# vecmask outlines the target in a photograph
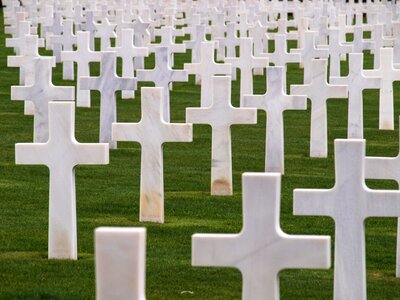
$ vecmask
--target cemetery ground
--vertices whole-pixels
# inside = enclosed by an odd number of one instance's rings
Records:
[[[143,226],[147,227],[146,293],[148,299],[241,299],[241,273],[234,269],[191,266],[191,236],[195,233],[238,233],[242,226],[241,176],[243,172],[263,172],[265,152],[265,113],[258,111],[258,125],[232,125],[232,143],[234,195],[229,197],[210,196],[211,127],[204,125],[194,125],[193,143],[166,143],[164,148],[165,224],[139,223],[140,147],[138,143],[118,142],[118,150],[110,150],[110,164],[106,166],[79,166],[76,170],[78,241],[79,260],[75,261],[47,260],[49,171],[43,166],[15,166],[15,143],[32,142],[33,117],[23,115],[23,101],[10,101],[10,86],[18,84],[18,69],[6,68],[6,57],[14,53],[5,47],[5,36],[1,27],[0,50],[0,196],[0,299],[93,299],[95,294],[94,245],[94,229],[101,226]],[[307,111],[288,111],[284,112],[285,138],[285,174],[282,178],[281,211],[281,228],[289,234],[331,235],[333,252],[334,223],[330,218],[293,216],[293,188],[331,188],[334,184],[333,140],[347,137],[347,100],[331,99],[328,104],[329,158],[309,158],[310,121],[310,101]],[[395,278],[396,218],[371,218],[366,221],[366,240],[368,295],[369,299],[400,299],[400,279]],[[364,91],[364,136],[367,141],[367,156],[397,156],[399,149],[398,117],[399,113],[400,84],[395,84],[395,131],[378,131],[378,90]],[[329,270],[286,270],[280,273],[281,299],[333,299],[333,267]],[[198,107],[200,103],[200,89],[191,75],[189,83],[174,83],[171,95],[171,122],[184,122],[186,107]],[[99,93],[92,92],[92,107],[76,109],[76,137],[79,142],[98,142],[99,126]],[[118,92],[118,122],[139,122],[141,113],[139,89],[134,100],[121,100]],[[290,64],[288,70],[287,84],[301,83],[302,71],[297,64]],[[398,189],[395,181],[367,180],[369,188]],[[74,85],[74,81],[61,81],[61,65],[57,65],[52,81],[57,85]],[[265,76],[255,76],[254,92],[265,93]],[[176,68],[182,68],[183,63],[190,62],[190,54],[175,55]],[[233,82],[233,106],[239,105],[239,80]],[[372,68],[372,55],[365,55],[365,68]],[[151,68],[155,59],[153,54],[146,62],[146,67]],[[93,65],[92,75],[98,74],[98,65]],[[347,73],[347,65],[343,62],[342,75]]]

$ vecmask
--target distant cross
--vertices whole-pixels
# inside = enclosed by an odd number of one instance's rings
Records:
[[[64,61],[77,62],[77,107],[90,107],[90,91],[86,90],[82,90],[80,84],[80,78],[90,76],[90,68],[89,64],[92,62],[100,62],[101,58],[101,53],[90,50],[90,36],[89,32],[77,32],[77,51],[62,51],[61,56],[61,60]]]
[[[213,76],[213,86],[212,103],[209,107],[197,108],[186,108],[186,122],[196,124],[209,124],[212,128],[212,154],[211,177],[211,195],[232,195],[233,189],[232,184],[231,125],[236,124],[255,124],[257,119],[257,113],[256,109],[242,108],[236,108],[231,105],[231,80],[230,76]]]
[[[122,299],[145,300],[146,256],[146,228],[106,227],[100,227],[95,230],[95,247],[96,281],[96,300]]]
[[[400,69],[396,69],[394,66],[393,48],[380,48],[380,66],[378,69],[370,70],[365,70],[364,73],[367,76],[375,76],[381,78],[381,84],[379,94],[379,129],[392,130],[394,129],[394,101],[393,86],[393,82],[400,81]]]
[[[230,63],[235,71],[237,67],[240,71],[240,106],[243,106],[243,101],[244,95],[251,94],[253,93],[253,69],[257,68],[261,68],[263,69],[267,67],[269,62],[268,58],[264,57],[257,57],[253,56],[253,43],[252,38],[240,38],[240,57],[229,57],[225,58],[225,62]]]
[[[117,121],[116,97],[115,92],[121,90],[136,90],[136,78],[132,77],[120,77],[116,75],[117,65],[116,56],[114,52],[108,51],[103,51],[101,54],[101,63],[100,76],[96,77],[81,77],[80,80],[81,88],[84,90],[99,90],[101,95],[100,102],[100,142],[109,143],[110,145],[110,149],[115,149],[117,146],[116,142],[112,140],[112,123]]]
[[[34,143],[46,143],[49,137],[48,110],[48,103],[52,101],[69,100],[74,101],[75,87],[57,86],[52,85],[52,71],[53,59],[35,59],[33,66],[35,70],[34,73],[34,78],[33,82],[29,82],[27,86],[11,86],[11,99],[16,100],[25,100],[32,101],[34,105]]]
[[[349,93],[348,116],[348,138],[354,138],[363,139],[363,89],[379,89],[381,84],[381,79],[376,76],[372,77],[365,76],[363,68],[363,53],[349,53],[349,74],[344,77],[331,77],[331,83],[336,84],[347,85]]]
[[[77,236],[76,213],[75,174],[75,166],[85,164],[108,164],[109,160],[107,144],[82,144],[77,142],[74,136],[74,123],[75,121],[74,102],[49,102],[49,140],[45,143],[16,144],[16,164],[41,165],[45,165],[49,168],[50,176],[49,227],[49,233],[48,258],[63,259],[77,259]]]
[[[192,266],[201,266],[234,267],[240,270],[243,280],[242,299],[246,300],[257,299],[264,299],[275,300],[279,299],[279,272],[284,269],[323,268],[327,270],[330,266],[330,236],[290,235],[283,232],[280,227],[280,205],[281,175],[276,173],[246,173],[242,175],[243,189],[243,228],[239,234],[193,234],[192,239]]]
[[[134,37],[134,33],[133,29],[126,28],[128,29],[122,29],[121,34],[116,38],[121,40],[119,47],[112,48],[116,53],[117,57],[121,57],[122,61],[122,77],[133,77],[135,69],[134,66],[134,60],[138,59],[139,57],[143,57],[148,56],[149,52],[147,47],[136,47],[133,41]],[[127,91],[122,91],[122,99],[134,98],[134,91],[129,90]]]
[[[363,53],[364,50],[371,50],[374,48],[374,44],[375,42],[371,40],[365,40],[363,37],[363,27],[358,25],[356,25],[355,27],[354,25],[353,45],[353,51],[356,53]]]
[[[384,24],[375,24],[373,27],[372,34],[372,38],[374,41],[374,46],[373,51],[371,51],[374,55],[374,69],[378,69],[380,65],[380,48],[387,47],[393,47],[394,45],[394,38],[384,36]]]
[[[267,90],[264,95],[245,95],[242,107],[254,107],[258,109],[263,110],[267,113],[265,163],[265,172],[273,172],[284,173],[284,134],[283,113],[285,110],[296,109],[296,110],[300,109],[304,110],[307,109],[307,100],[306,96],[287,95],[286,92],[286,79],[285,81],[286,72],[284,67],[268,67],[267,70],[266,82]]]
[[[196,63],[184,64],[184,68],[190,74],[200,75],[201,79],[201,107],[207,107],[211,105],[211,99],[210,93],[212,90],[212,83],[214,75],[228,75],[232,73],[232,68],[231,64],[219,64],[215,63],[214,58],[214,42],[202,42],[201,47],[201,57],[200,61]]]
[[[95,24],[96,28],[95,37],[101,38],[100,39],[100,47],[101,51],[109,51],[111,46],[111,39],[116,38],[116,34],[114,30],[115,30],[116,24],[111,24],[109,21],[107,17],[103,18],[100,24],[97,23]]]
[[[326,100],[333,98],[346,98],[348,94],[348,87],[344,85],[335,85],[327,83],[327,59],[316,59],[311,61],[310,69],[312,76],[310,83],[302,85],[291,85],[291,94],[302,95],[306,95],[311,101],[311,120],[310,153],[310,157],[327,157],[328,150],[327,143],[327,113]]]
[[[141,143],[141,159],[140,202],[140,221],[159,222],[164,223],[164,194],[163,171],[163,156],[162,145],[166,142],[192,142],[192,124],[187,124],[167,123],[163,118],[163,110],[164,104],[162,88],[147,87],[141,89],[142,117],[140,123],[113,123],[113,140],[118,141],[135,141]]]
[[[394,180],[397,182],[399,189],[400,187],[400,153],[395,157],[365,157],[365,179],[373,179]],[[397,224],[397,234],[396,267],[396,277],[400,277],[400,218],[398,218]]]
[[[236,24],[232,23],[228,23],[230,24],[227,24],[226,37],[220,37],[215,39],[215,41],[218,41],[217,58],[219,60],[224,60],[225,57],[236,57],[236,47],[239,46],[240,42],[236,32]],[[199,52],[201,48],[200,45],[201,45],[199,42],[198,46],[198,50]],[[197,62],[195,61],[191,60],[193,61],[191,62]]]
[[[96,24],[94,21],[94,12],[92,11],[86,11],[85,21],[80,26],[80,30],[82,31],[89,32],[89,49],[93,51],[95,50],[94,45],[96,28]]]
[[[274,64],[274,66],[278,66],[285,67],[285,71],[286,69],[286,64],[291,63],[300,63],[301,59],[301,57],[299,53],[288,53],[287,50],[287,39],[285,35],[277,34],[274,35],[275,47],[275,51],[271,53],[266,53],[265,55],[269,60],[269,62]]]
[[[170,58],[169,53],[167,47],[155,47],[155,68],[151,70],[137,70],[137,77],[138,81],[153,82],[156,87],[162,87],[164,93],[163,100],[164,98],[163,117],[166,122],[169,122],[170,118],[170,103],[169,86],[171,82],[184,82],[188,81],[188,72],[185,70],[176,70],[172,69],[170,62]]]
[[[365,155],[365,140],[349,139],[351,140],[335,140],[335,167],[336,181],[333,189],[294,189],[294,215],[329,216],[335,220],[335,251],[334,282],[334,299],[366,299],[365,233],[364,222],[369,217],[400,217],[400,191],[376,190],[369,189],[365,183],[364,167]]]

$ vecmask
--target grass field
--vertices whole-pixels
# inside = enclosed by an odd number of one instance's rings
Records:
[[[140,145],[136,143],[119,143],[119,148],[110,152],[110,164],[106,166],[78,166],[76,173],[79,261],[59,261],[47,259],[48,199],[49,172],[45,166],[15,166],[15,143],[32,142],[33,118],[23,115],[23,102],[10,100],[10,86],[18,84],[18,69],[6,68],[6,57],[13,52],[5,47],[5,36],[1,27],[0,50],[0,244],[0,299],[91,299],[95,298],[94,251],[93,237],[95,228],[101,226],[145,226],[147,230],[147,264],[146,293],[148,299],[241,299],[241,274],[236,269],[191,267],[191,236],[195,233],[236,233],[242,229],[241,174],[245,172],[262,172],[264,168],[265,136],[265,114],[259,111],[257,125],[232,126],[234,196],[228,197],[210,197],[211,127],[194,124],[193,143],[169,143],[164,145],[165,224],[138,223],[139,201]],[[291,234],[314,234],[334,236],[334,223],[330,218],[292,216],[292,196],[294,188],[331,188],[334,183],[333,141],[337,138],[345,138],[347,125],[347,99],[328,100],[329,155],[327,159],[309,158],[310,102],[307,111],[289,111],[284,113],[285,135],[285,175],[282,180],[281,225],[284,231]],[[368,295],[369,299],[400,299],[400,279],[395,279],[395,260],[396,222],[394,218],[373,218],[366,222],[367,267]],[[328,270],[286,270],[280,273],[281,299],[333,299],[333,269]],[[378,131],[378,90],[364,92],[364,122],[368,156],[396,156],[399,148],[398,131]],[[191,76],[190,83],[175,83],[171,98],[171,122],[184,122],[186,107],[200,106],[200,88]],[[97,142],[99,129],[99,94],[93,91],[92,108],[78,108],[76,112],[76,137],[79,142]],[[140,118],[140,92],[134,100],[118,100],[118,121],[137,122]],[[297,65],[289,65],[288,84],[302,83],[302,72]],[[370,188],[397,189],[397,184],[393,181],[367,181]],[[256,93],[265,93],[265,76],[256,76],[254,87]],[[395,123],[398,130],[400,86],[395,85]],[[61,65],[54,70],[54,84],[69,85],[74,83],[61,81]],[[233,104],[237,107],[239,100],[239,80],[233,83]],[[181,69],[183,62],[190,62],[190,55],[176,55],[176,67]],[[372,68],[372,56],[365,56],[366,67]],[[152,56],[146,63],[149,68],[153,62]],[[347,66],[344,62],[342,71],[346,74]]]

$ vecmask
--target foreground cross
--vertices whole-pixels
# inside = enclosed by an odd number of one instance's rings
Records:
[[[231,105],[231,76],[213,76],[213,93],[212,102],[209,107],[199,108],[186,108],[186,120],[188,123],[201,124],[210,124],[212,128],[212,155],[211,178],[211,195],[232,195],[232,172],[231,125],[236,124],[255,124],[257,119],[257,113],[256,109],[242,108],[236,108]]]
[[[210,266],[233,267],[237,268],[242,272],[243,284],[242,299],[246,300],[257,299],[266,299],[270,300],[279,299],[279,271],[286,269],[311,268],[330,268],[330,236],[312,236],[290,235],[283,232],[280,227],[280,191],[281,175],[276,173],[244,173],[243,178],[243,230],[238,234],[196,234],[192,236],[192,266]]]
[[[75,166],[83,164],[108,164],[109,160],[108,151],[108,144],[81,144],[76,141],[74,135],[74,125],[75,119],[74,106],[75,102],[51,102],[49,105],[49,138],[46,143],[16,144],[16,164],[46,165],[49,169],[50,173],[49,226],[49,234],[48,257],[58,259],[77,259],[77,236],[76,213],[75,174]]]
[[[366,157],[365,162],[365,178],[372,179],[395,180],[400,188],[400,153],[395,157]],[[396,277],[400,277],[400,218],[398,218],[397,232],[396,271]]]
[[[105,142],[110,144],[110,148],[113,149],[117,148],[116,142],[112,140],[111,132],[112,128],[112,123],[117,121],[117,116],[116,91],[123,90],[129,90],[134,91],[136,88],[136,78],[132,77],[127,77],[125,78],[117,76],[116,71],[117,69],[116,54],[110,51],[103,51],[101,54],[101,65],[100,76],[96,77],[84,77],[80,78],[81,90],[99,90],[101,94],[100,103],[100,142]]]
[[[286,77],[285,67],[267,67],[267,71],[266,82],[267,90],[264,95],[245,95],[243,103],[243,107],[254,107],[258,109],[263,110],[267,113],[266,136],[265,165],[265,172],[275,172],[284,173],[284,135],[283,112],[290,109],[303,110],[307,109],[307,100],[306,96],[287,95],[285,91],[286,89]]]
[[[310,83],[302,85],[291,85],[291,94],[302,95],[306,95],[311,101],[311,120],[310,153],[310,157],[327,157],[328,150],[327,143],[327,112],[326,101],[331,98],[346,98],[348,93],[348,88],[344,85],[336,85],[328,84],[326,79],[327,77],[327,59],[315,59],[310,66],[312,75],[312,78]]]
[[[107,227],[100,227],[95,230],[96,280],[96,300],[102,300],[119,299],[146,300],[145,296],[146,244],[146,228],[129,228]]]
[[[335,140],[335,171],[336,181],[333,189],[295,189],[294,194],[294,215],[329,216],[335,220],[335,256],[334,279],[334,299],[366,299],[365,233],[364,222],[369,217],[400,217],[400,191],[375,190],[369,189],[365,184],[364,168],[365,152],[365,140],[349,139],[351,140]]]
[[[175,124],[165,122],[163,118],[163,88],[141,88],[142,117],[140,123],[114,123],[112,126],[112,136],[114,141],[135,141],[141,144],[141,159],[140,202],[140,221],[159,222],[164,223],[164,197],[163,174],[163,156],[162,145],[166,142],[192,142],[192,124]]]

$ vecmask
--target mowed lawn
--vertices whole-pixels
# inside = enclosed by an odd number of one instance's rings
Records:
[[[15,166],[15,143],[32,142],[33,117],[23,115],[23,101],[10,101],[10,86],[18,84],[18,69],[6,67],[6,57],[14,53],[5,47],[5,36],[1,27],[0,52],[0,284],[0,299],[91,299],[95,298],[94,229],[101,226],[145,226],[147,230],[146,293],[148,299],[241,299],[241,273],[236,269],[191,267],[191,236],[195,233],[238,233],[242,228],[241,174],[245,172],[264,172],[266,114],[259,111],[257,125],[232,125],[232,140],[234,195],[230,197],[210,196],[211,126],[194,124],[193,143],[168,143],[164,145],[165,224],[139,223],[140,144],[131,142],[119,143],[118,149],[110,151],[110,164],[106,166],[78,166],[76,172],[76,188],[79,261],[47,260],[49,171],[45,166]],[[284,113],[285,135],[285,174],[282,178],[281,211],[281,228],[289,234],[331,235],[334,241],[334,222],[329,218],[292,216],[293,188],[331,188],[335,181],[334,173],[333,144],[335,138],[346,138],[348,101],[344,99],[332,99],[328,102],[329,155],[327,159],[309,158],[310,118],[310,101],[307,111],[288,111]],[[368,297],[372,299],[400,299],[400,279],[395,279],[396,218],[373,218],[366,221],[366,238]],[[281,299],[333,299],[333,267],[329,270],[285,270],[280,273]],[[395,131],[378,131],[378,90],[364,92],[364,121],[368,156],[395,156],[398,152],[398,123],[400,88],[395,83]],[[189,83],[174,83],[171,95],[171,122],[184,122],[186,107],[198,107],[200,103],[200,88],[191,76]],[[99,131],[99,92],[92,92],[92,108],[77,108],[76,113],[76,137],[79,142],[97,142]],[[141,114],[140,95],[138,90],[135,99],[121,100],[118,92],[118,122],[138,122]],[[288,84],[302,83],[302,70],[296,64],[288,66]],[[397,189],[395,181],[367,181],[370,188]],[[57,65],[53,75],[55,85],[73,85],[74,82],[61,80],[61,66]],[[254,92],[265,93],[265,76],[255,76]],[[238,106],[240,78],[232,86],[233,105]],[[190,54],[176,55],[176,68],[182,68],[183,63],[190,62]],[[365,67],[372,68],[372,55],[366,55]],[[149,68],[154,64],[154,55],[145,62]],[[344,62],[342,71],[346,74],[348,68]],[[98,66],[94,66],[93,75],[98,71]]]

